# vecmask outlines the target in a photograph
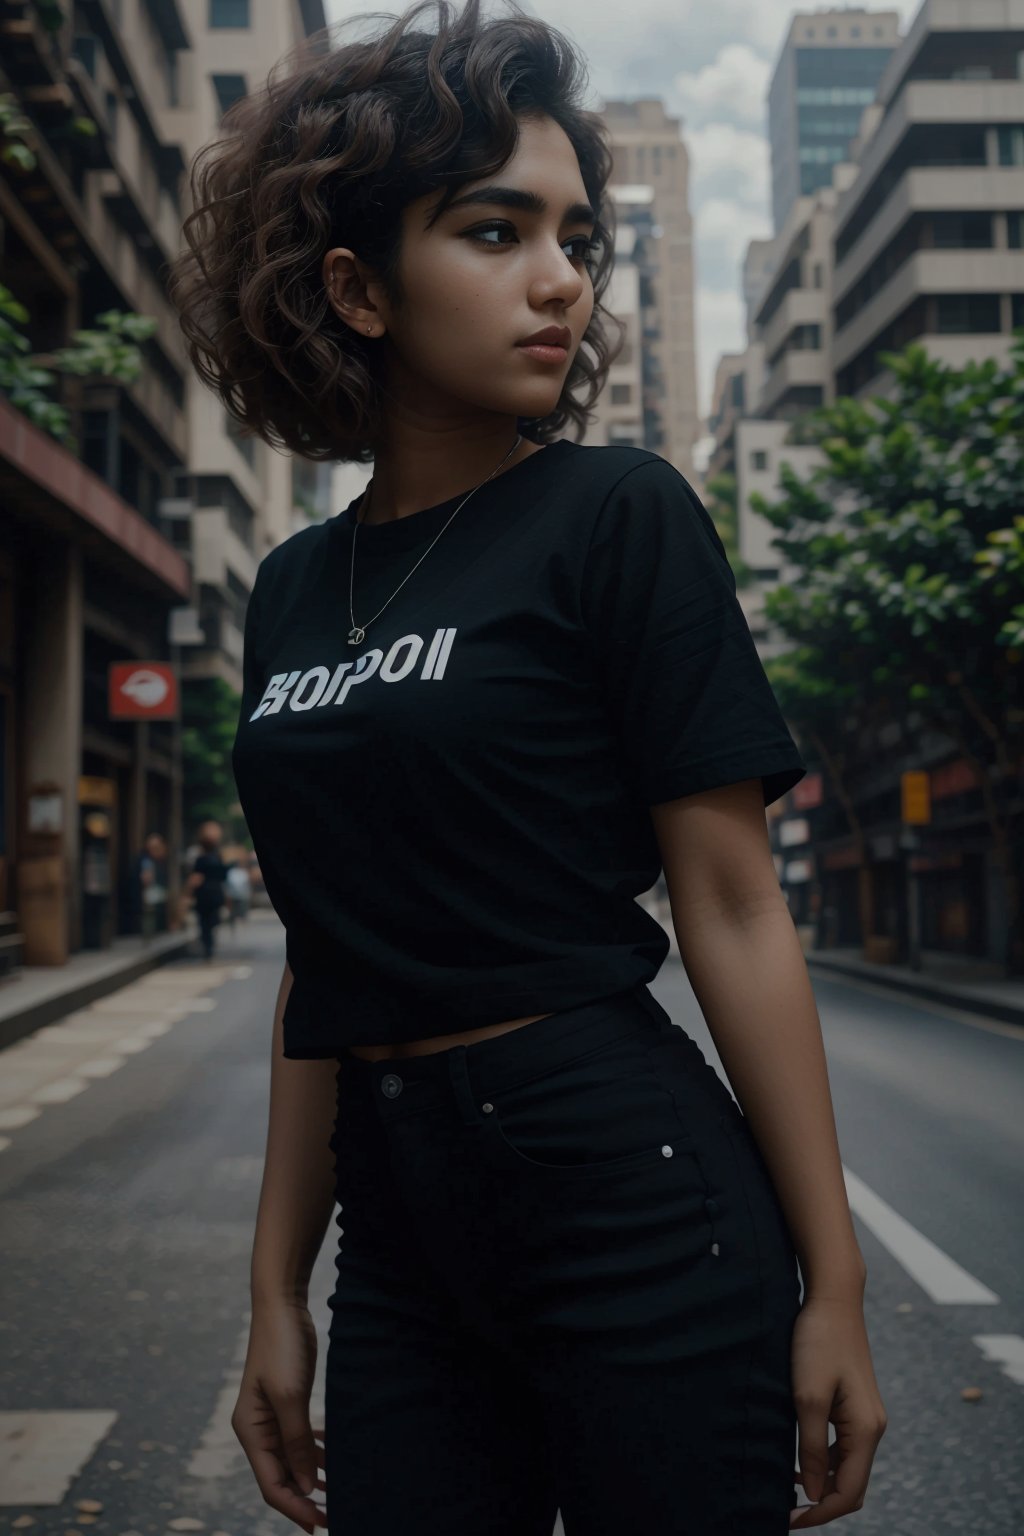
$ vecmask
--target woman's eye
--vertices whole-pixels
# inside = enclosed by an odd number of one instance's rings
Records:
[[[510,225],[500,224],[467,231],[467,237],[494,248],[499,248],[506,242],[484,238],[491,235],[510,236],[513,242],[517,239],[515,231]],[[577,250],[572,254],[570,259],[581,261],[595,261],[600,242],[586,236],[575,236],[562,244],[576,246]]]

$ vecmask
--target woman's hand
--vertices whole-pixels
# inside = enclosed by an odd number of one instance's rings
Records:
[[[307,1306],[286,1300],[254,1310],[239,1396],[230,1423],[245,1452],[265,1501],[313,1536],[315,1525],[327,1526],[325,1511],[308,1496],[325,1487],[318,1474],[324,1464],[323,1446],[316,1443],[308,1414],[317,1354],[316,1331]]]
[[[796,1478],[815,1505],[792,1511],[789,1528],[798,1531],[820,1526],[862,1507],[877,1445],[885,1431],[887,1419],[874,1374],[860,1300],[817,1297],[808,1295],[796,1320],[792,1340],[792,1372],[799,1431],[799,1473]],[[828,1422],[835,1424],[836,1441],[828,1446]]]

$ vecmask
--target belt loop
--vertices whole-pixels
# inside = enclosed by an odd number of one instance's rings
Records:
[[[462,1044],[450,1049],[447,1053],[449,1064],[450,1079],[463,1123],[467,1125],[478,1125],[481,1118],[474,1099],[473,1091],[468,1072],[468,1048]]]

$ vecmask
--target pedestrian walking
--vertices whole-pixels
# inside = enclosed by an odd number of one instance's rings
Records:
[[[197,835],[200,850],[195,859],[189,884],[192,891],[199,929],[203,956],[206,960],[213,960],[216,944],[216,929],[220,921],[226,898],[225,884],[229,871],[221,856],[220,850],[223,833],[220,822],[213,817],[202,824]]]
[[[195,175],[188,244],[171,282],[194,365],[250,430],[305,457],[374,464],[369,486],[340,513],[294,533],[260,562],[245,621],[244,690],[232,757],[239,797],[288,949],[273,1020],[270,1126],[252,1262],[252,1328],[233,1424],[266,1500],[303,1529],[347,1536],[550,1536],[559,1508],[567,1536],[782,1536],[800,1485],[815,1502],[794,1520],[801,1531],[861,1507],[884,1418],[863,1317],[864,1266],[847,1204],[815,1000],[767,841],[764,810],[807,772],[759,661],[721,539],[695,491],[669,461],[642,447],[579,442],[617,349],[602,300],[611,275],[610,153],[601,119],[582,105],[585,63],[568,38],[512,2],[496,15],[426,0],[374,30],[300,54],[234,109]],[[649,991],[670,946],[663,928],[637,900],[664,873],[681,956],[740,1102]],[[307,1283],[337,1201],[337,1235],[321,1446],[309,1418],[316,1346]]]

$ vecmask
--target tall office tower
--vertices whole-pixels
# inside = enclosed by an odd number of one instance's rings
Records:
[[[874,100],[876,88],[900,35],[898,12],[858,9],[831,9],[794,14],[769,88],[768,121],[771,155],[773,224],[776,232],[781,230],[796,199],[831,183],[833,166],[847,158],[850,142],[858,133],[862,112]]]
[[[688,193],[689,163],[678,120],[668,116],[660,99],[610,100],[603,107],[614,157],[612,180],[618,187],[650,187],[652,223],[645,245],[641,306],[640,344],[643,352],[643,444],[672,462],[688,479],[694,478],[693,449],[699,435],[695,353],[693,232]]]

